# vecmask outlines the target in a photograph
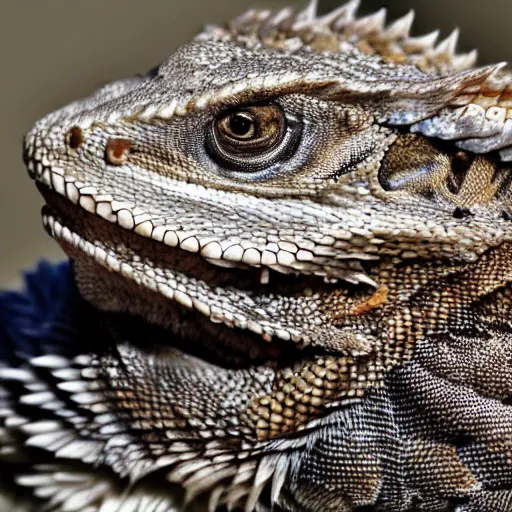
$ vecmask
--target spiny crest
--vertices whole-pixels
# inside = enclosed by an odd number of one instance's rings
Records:
[[[383,8],[372,14],[357,19],[356,14],[361,0],[353,0],[325,15],[317,15],[317,0],[312,0],[304,10],[296,12],[290,6],[277,12],[250,10],[221,27],[208,26],[199,37],[220,39],[251,45],[257,41],[273,48],[289,51],[297,51],[304,47],[308,47],[316,51],[342,52],[344,43],[351,43],[364,53],[383,57],[388,62],[413,64],[423,71],[431,73],[445,73],[469,69],[476,64],[477,50],[462,54],[457,54],[456,49],[459,33],[457,29],[448,37],[436,45],[439,31],[415,38],[410,35],[415,13],[410,12],[386,26],[386,9]]]
[[[277,504],[288,473],[291,461],[290,453],[304,445],[304,439],[293,440],[280,440],[273,445],[265,448],[269,455],[255,455],[256,451],[250,455],[243,458],[221,461],[225,457],[219,450],[215,461],[211,459],[193,459],[183,454],[183,462],[167,473],[167,480],[172,483],[179,483],[185,490],[184,503],[189,505],[202,496],[208,496],[208,511],[214,512],[219,505],[225,505],[229,510],[240,508],[247,512],[251,512],[255,510],[262,493],[266,487],[270,487],[271,493],[271,503]]]
[[[315,65],[310,77],[306,72],[298,87],[326,100],[349,102],[364,97],[365,104],[371,108],[377,120],[394,125],[410,125],[413,131],[429,136],[452,141],[462,149],[477,153],[499,152],[502,161],[512,161],[512,75],[503,63],[483,68],[474,68],[477,56],[476,50],[466,54],[455,53],[459,34],[457,29],[448,38],[436,45],[438,31],[419,37],[411,37],[410,33],[415,14],[412,12],[386,26],[386,10],[382,9],[366,17],[356,18],[360,0],[354,0],[325,15],[317,16],[317,0],[312,0],[306,9],[297,13],[288,7],[278,12],[250,10],[222,27],[209,27],[197,37],[199,41],[216,41],[238,45],[253,50],[268,48],[292,56],[310,53],[312,57],[322,55],[324,59],[324,69]],[[341,67],[342,55],[358,54],[357,65],[346,62]],[[281,74],[275,79],[276,90],[288,79],[286,75]],[[252,80],[248,90],[256,91],[259,84]],[[380,67],[370,62],[372,58],[382,58]],[[362,73],[356,74],[354,68],[360,69]]]

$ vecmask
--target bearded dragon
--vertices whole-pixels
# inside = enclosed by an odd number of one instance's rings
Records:
[[[210,26],[145,75],[114,82],[38,121],[24,139],[24,157],[29,173],[44,197],[43,223],[72,261],[71,277],[52,324],[52,337],[28,357],[25,349],[0,369],[3,467],[16,485],[32,489],[45,511],[106,512],[238,509],[248,511],[512,511],[512,323],[512,214],[511,205],[512,117],[512,75],[504,64],[476,67],[476,53],[456,54],[457,33],[436,45],[437,33],[411,37],[412,13],[386,25],[384,10],[359,18],[355,0],[326,15],[317,15],[315,0],[305,10],[251,11],[221,26]]]

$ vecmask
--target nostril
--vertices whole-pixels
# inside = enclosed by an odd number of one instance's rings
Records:
[[[105,154],[105,160],[107,164],[119,166],[125,164],[132,147],[131,141],[127,139],[111,138],[107,143]]]
[[[67,135],[67,143],[71,149],[77,149],[83,144],[84,140],[83,132],[81,128],[77,126],[73,126],[69,131]]]

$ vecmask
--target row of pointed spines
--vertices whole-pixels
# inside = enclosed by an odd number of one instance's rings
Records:
[[[391,47],[396,44],[396,54],[403,54],[409,62],[416,64],[428,71],[460,71],[474,67],[477,60],[477,50],[467,53],[457,54],[456,50],[460,31],[456,28],[447,38],[436,44],[439,37],[438,30],[422,36],[414,37],[410,35],[415,15],[413,10],[386,26],[387,9],[383,8],[372,14],[358,18],[356,14],[361,0],[353,0],[324,15],[317,15],[317,0],[313,0],[303,11],[296,12],[291,8],[285,8],[278,12],[250,10],[230,22],[227,27],[235,34],[244,34],[257,33],[263,41],[267,35],[283,34],[291,38],[324,33],[337,35],[341,41],[345,40],[356,44],[364,39],[377,54],[383,46]],[[216,26],[209,29],[215,30]]]
[[[108,408],[104,403],[105,396],[101,393],[97,369],[91,366],[91,357],[80,356],[72,360],[59,356],[47,355],[32,359],[29,364],[21,368],[0,368],[0,420],[3,442],[0,448],[0,458],[11,464],[13,459],[26,467],[35,462],[31,450],[40,450],[38,460],[42,462],[47,458],[48,463],[54,459],[67,467],[83,468],[77,474],[77,488],[88,480],[86,468],[105,464],[104,455],[108,450],[109,440],[97,418],[109,416]],[[272,479],[273,494],[278,495],[283,484],[287,467],[285,455],[280,463],[275,456],[238,461],[235,454],[231,463],[214,464],[208,459],[201,461],[190,459],[194,446],[186,450],[173,456],[164,457],[154,465],[154,471],[163,467],[168,474],[169,481],[183,485],[186,490],[186,500],[191,501],[204,493],[210,494],[210,509],[214,510],[219,502],[231,506],[244,504],[247,511],[253,510],[265,485]],[[19,485],[33,488],[36,497],[59,503],[66,500],[61,492],[50,493],[56,486],[55,477],[63,471],[54,472],[48,464],[25,472],[15,478]],[[99,434],[105,434],[105,440],[92,439],[83,433],[95,425]],[[130,474],[133,481],[143,476],[144,470],[138,476],[135,471]],[[123,472],[119,467],[114,469],[119,474]],[[177,443],[173,450],[179,452],[177,445],[182,443]]]
[[[88,452],[85,446],[78,450],[78,432],[89,424],[94,416],[105,406],[101,402],[97,393],[98,383],[92,379],[87,379],[87,369],[81,364],[90,362],[89,356],[79,356],[74,361],[60,356],[46,355],[31,359],[29,364],[18,368],[4,367],[0,369],[0,388],[3,389],[2,408],[0,412],[0,420],[4,429],[23,441],[23,446],[19,447],[21,453],[24,449],[39,448],[61,457],[80,458],[81,452],[85,459],[96,462],[98,451],[97,441],[91,441],[97,448]],[[2,448],[6,453],[12,450],[12,446],[6,445]],[[98,402],[94,407],[89,406],[94,401]]]
[[[118,510],[114,507],[102,508],[105,504],[111,504],[111,500],[116,494],[115,484],[101,471],[93,467],[88,467],[77,462],[59,463],[50,462],[45,464],[40,463],[34,466],[31,472],[27,472],[17,477],[17,483],[25,489],[31,488],[35,496],[42,500],[37,509],[46,512],[56,511],[79,512],[100,512],[104,510],[111,512]]]
[[[55,489],[55,476],[48,466],[53,459],[59,464],[83,469],[110,466],[121,478],[129,473],[134,482],[149,472],[146,467],[136,468],[123,467],[123,460],[113,464],[109,452],[111,442],[120,438],[102,429],[115,426],[115,422],[103,423],[102,417],[108,419],[111,415],[98,381],[99,373],[88,356],[80,356],[72,360],[59,356],[47,355],[32,359],[24,368],[0,368],[0,387],[3,391],[0,401],[0,421],[3,444],[0,448],[0,458],[9,464],[15,463],[26,469],[15,479],[19,485],[33,488],[36,497],[60,502],[64,499],[58,491],[51,495],[51,489]],[[201,494],[208,493],[213,486],[210,503],[218,502],[238,504],[252,496],[254,501],[258,496],[249,481],[251,477],[247,463],[240,461],[233,455],[233,464],[215,464],[208,460],[200,461],[191,459],[195,447],[191,445],[180,449],[185,443],[178,441],[170,443],[169,447],[174,454],[164,457],[152,464],[151,471],[162,469],[169,474],[169,481],[183,485],[187,490],[187,499],[191,501]],[[27,470],[36,460],[47,465]],[[206,464],[206,475],[199,471]],[[92,430],[95,435],[89,436],[87,432]],[[36,458],[33,453],[34,449],[38,450]],[[137,443],[133,439],[129,447]],[[257,465],[253,459],[249,465]]]
[[[290,453],[286,451],[276,453],[229,462],[215,463],[209,459],[197,460],[184,460],[167,473],[167,478],[170,482],[180,484],[185,490],[184,505],[193,503],[201,496],[208,496],[208,512],[214,512],[221,505],[226,506],[227,510],[240,509],[249,512],[256,511],[261,503],[261,496],[265,489],[269,490],[269,502],[273,505],[279,504],[281,492],[286,483],[290,462]]]
[[[140,500],[136,497],[125,501],[119,493],[123,486],[118,484],[130,473],[133,482],[138,480],[137,473],[144,474],[145,468],[138,469],[136,463],[129,468],[123,466],[124,459],[109,455],[109,449],[129,450],[139,448],[130,435],[119,435],[125,428],[124,423],[111,413],[96,360],[87,354],[71,359],[55,355],[46,355],[31,359],[23,368],[0,367],[0,434],[2,438],[0,445],[0,458],[14,473],[14,481],[22,487],[32,488],[35,497],[45,501],[45,510],[67,510],[71,512],[104,512],[121,511],[134,512]]]

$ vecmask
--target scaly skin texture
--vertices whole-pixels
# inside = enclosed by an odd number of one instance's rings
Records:
[[[43,449],[45,466],[29,467],[17,481],[51,500],[50,510],[79,511],[180,510],[190,502],[200,510],[225,505],[250,510],[317,511],[512,511],[511,307],[512,255],[511,173],[512,149],[512,78],[503,65],[475,67],[476,54],[456,55],[456,34],[435,46],[435,35],[410,37],[412,14],[386,26],[383,12],[357,19],[354,1],[327,15],[317,17],[315,2],[298,14],[289,9],[276,13],[252,11],[221,27],[209,27],[147,75],[116,82],[40,120],[25,138],[25,161],[48,204],[42,213],[46,228],[70,256],[79,293],[91,305],[90,320],[98,332],[78,346],[76,359],[49,354],[0,373],[6,383],[5,446],[27,463],[39,461],[31,450]],[[13,403],[23,394],[23,412]]]

